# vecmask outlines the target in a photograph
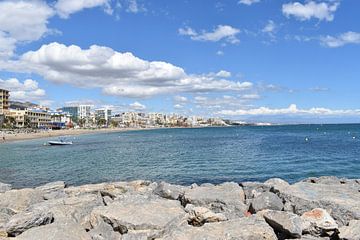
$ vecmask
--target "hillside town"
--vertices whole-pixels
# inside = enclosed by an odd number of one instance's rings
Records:
[[[150,113],[138,112],[134,111],[115,113],[109,108],[95,108],[90,105],[65,106],[55,110],[50,109],[50,108],[27,102],[21,102],[11,101],[11,95],[10,91],[4,89],[0,89],[0,127],[10,129],[32,128],[35,129],[51,129],[55,130],[60,129],[83,128],[139,128],[172,127],[195,127],[218,126],[228,126],[231,122],[218,118],[206,118],[194,116],[189,117],[176,114]]]

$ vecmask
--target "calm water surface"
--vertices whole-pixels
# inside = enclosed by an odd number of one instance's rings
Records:
[[[252,180],[263,181],[272,177],[280,177],[288,181],[293,182],[310,176],[333,175],[351,178],[360,178],[360,125],[296,125],[292,126],[209,128],[197,129],[168,129],[87,135],[68,137],[74,141],[74,145],[57,147],[43,146],[48,139],[44,139],[4,144],[0,145],[0,182],[10,183],[15,187],[31,187],[52,181],[63,180],[72,185],[109,181],[142,179],[158,181],[163,180],[168,182],[182,184],[201,183],[206,182],[217,183],[225,181],[237,181]]]

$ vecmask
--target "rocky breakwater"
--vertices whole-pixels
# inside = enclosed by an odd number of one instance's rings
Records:
[[[7,184],[0,184],[0,239],[37,240],[112,240],[160,239],[167,240],[205,239],[210,240],[227,239],[252,240],[299,239],[333,239],[360,240],[360,180],[339,179],[335,177],[321,177],[308,179],[291,185],[280,179],[271,179],[263,183],[257,182],[225,183],[218,185],[207,184],[186,186],[173,185],[163,182],[159,183],[144,181],[104,183],[68,187],[62,182],[50,183],[36,188],[13,189]]]

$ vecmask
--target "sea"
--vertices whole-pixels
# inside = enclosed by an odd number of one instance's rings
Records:
[[[46,142],[57,138],[31,140],[0,144],[0,182],[12,184],[14,188],[33,187],[50,182],[60,180],[64,181],[69,185],[77,185],[113,181],[128,181],[140,179],[154,181],[164,181],[176,184],[189,185],[193,183],[219,183],[227,181],[264,181],[270,178],[279,177],[291,183],[301,180],[305,178],[329,175],[350,178],[360,178],[360,124],[355,124],[332,125],[294,125],[272,126],[248,126],[207,128],[142,130],[82,135],[74,137],[66,137],[75,144],[67,146],[45,146]]]

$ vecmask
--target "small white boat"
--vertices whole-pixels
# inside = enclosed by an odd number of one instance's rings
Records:
[[[48,141],[48,144],[51,145],[71,145],[74,143],[70,141],[69,142],[61,140],[59,141]]]

